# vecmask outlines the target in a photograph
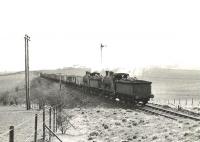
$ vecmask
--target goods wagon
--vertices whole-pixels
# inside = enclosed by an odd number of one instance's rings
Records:
[[[55,74],[48,74],[47,77],[48,78],[52,80],[57,81],[57,75]]]
[[[100,78],[90,78],[89,81],[89,85],[91,88],[95,88],[100,89],[102,88],[102,79]]]
[[[56,81],[60,81],[61,77],[62,76],[58,74],[57,73],[54,77]]]
[[[81,86],[83,86],[83,77],[79,76],[76,76],[76,85]]]
[[[102,83],[102,76],[101,78],[100,73],[94,72],[92,73],[90,73],[89,80],[89,87],[99,89],[101,89]]]
[[[67,79],[67,76],[65,75],[61,75],[61,79],[62,83],[66,83]]]
[[[66,82],[72,84],[76,84],[76,76],[72,75],[70,75],[66,77]]]
[[[115,84],[115,88],[117,96],[119,96],[119,98],[123,98],[132,99],[131,101],[142,102],[145,104],[149,101],[149,99],[153,97],[153,95],[151,93],[151,82],[141,80],[129,81],[119,80],[121,81],[116,81]]]

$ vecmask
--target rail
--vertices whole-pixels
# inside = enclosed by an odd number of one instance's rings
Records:
[[[175,120],[177,120],[176,116],[184,118],[186,118],[197,121],[200,121],[200,117],[196,117],[192,116],[182,113],[178,112],[163,108],[152,105],[146,104],[146,105],[142,107],[138,107],[138,109],[143,111],[155,114],[169,118]],[[163,112],[165,113],[167,114],[163,114]]]

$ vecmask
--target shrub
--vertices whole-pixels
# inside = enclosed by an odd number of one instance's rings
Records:
[[[0,103],[3,103],[3,105],[7,105],[9,102],[9,92],[7,91],[3,93],[2,94],[0,97]]]
[[[58,113],[57,120],[58,127],[62,133],[63,134],[65,134],[67,130],[68,129],[69,129],[71,125],[70,126],[70,121],[71,117],[67,115],[64,111],[62,111]]]

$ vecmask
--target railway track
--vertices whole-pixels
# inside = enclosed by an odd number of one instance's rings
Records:
[[[196,117],[198,116],[194,116],[190,115],[175,111],[171,110],[156,106],[152,104],[147,104],[144,106],[136,108],[141,111],[147,112],[152,114],[161,116],[171,119],[175,120],[179,120],[181,118],[189,119],[197,121],[200,121],[200,116]]]

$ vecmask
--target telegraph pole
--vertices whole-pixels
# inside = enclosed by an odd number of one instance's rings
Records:
[[[59,112],[61,112],[63,104],[62,95],[62,91],[61,93],[62,89],[62,85],[61,78],[61,74],[60,72],[59,79],[59,96],[61,103],[59,106]]]
[[[61,79],[61,75],[60,73],[59,80],[59,92],[60,98],[62,94],[61,93],[62,85],[61,87],[62,84]]]
[[[29,48],[28,44],[29,46],[28,42],[30,41],[30,37],[27,35],[26,34],[24,38],[25,40],[25,81],[26,95],[26,107],[28,111],[31,107],[30,102],[30,88],[29,73]]]
[[[26,100],[26,108],[28,111],[28,98],[27,91],[28,93],[27,88],[27,43],[26,39],[27,41],[26,37],[27,39],[26,34],[24,38],[25,40],[25,86]]]

